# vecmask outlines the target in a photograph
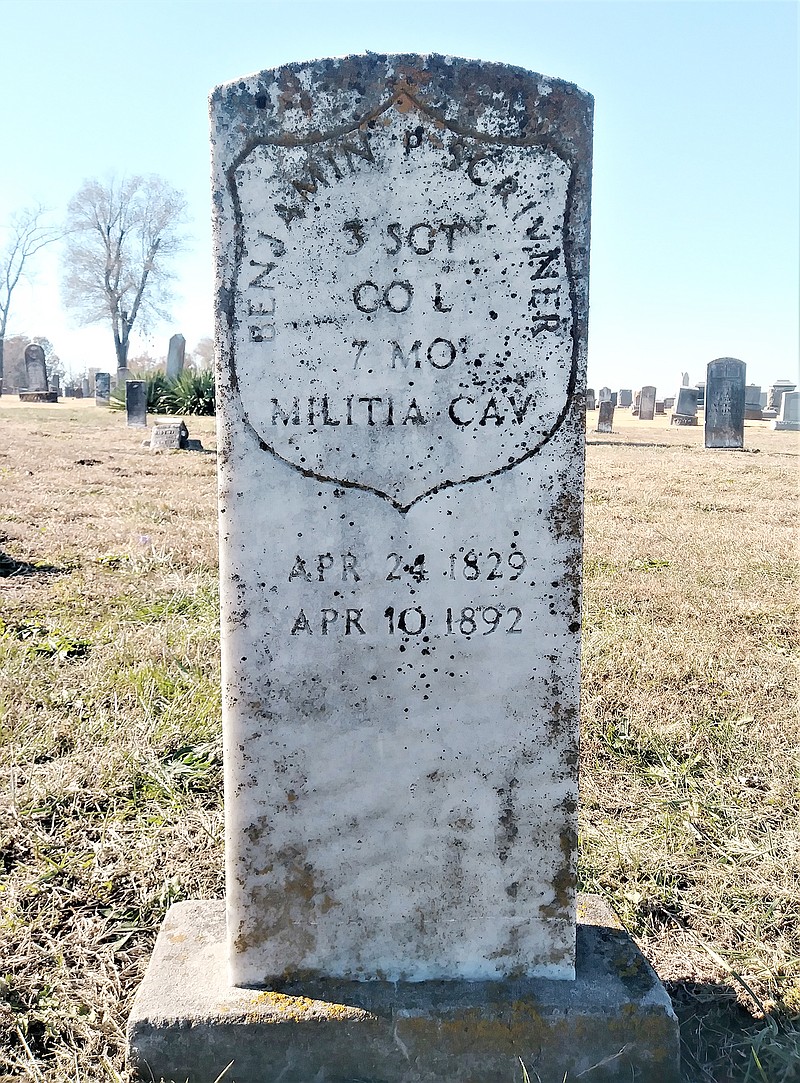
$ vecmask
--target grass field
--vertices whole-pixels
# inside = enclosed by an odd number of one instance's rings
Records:
[[[187,418],[190,433],[207,451],[151,454],[122,417],[77,400],[34,408],[3,397],[0,402],[0,768],[7,797],[0,811],[0,1081],[128,1081],[123,1057],[125,1020],[165,909],[174,900],[223,894],[214,419]],[[581,886],[607,896],[665,980],[681,1018],[686,1081],[783,1083],[800,1078],[800,881],[798,866],[798,479],[800,436],[748,423],[745,452],[704,451],[701,428],[670,430],[665,418],[643,423],[618,410],[614,435],[587,434],[581,848]]]

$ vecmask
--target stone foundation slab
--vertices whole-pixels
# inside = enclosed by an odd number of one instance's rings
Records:
[[[524,1066],[531,1080],[552,1083],[588,1078],[594,1083],[679,1083],[679,1040],[677,1019],[659,978],[598,896],[581,896],[578,910],[576,981],[527,979],[492,982],[439,981],[414,983],[360,982],[315,979],[286,981],[279,990],[236,989],[227,985],[224,902],[218,900],[175,904],[165,917],[147,973],[134,1002],[128,1029],[129,1062],[140,1079],[194,1083],[294,1083],[522,1083]]]

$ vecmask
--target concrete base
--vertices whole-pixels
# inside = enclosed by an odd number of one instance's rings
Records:
[[[554,1083],[585,1078],[593,1083],[679,1083],[679,1027],[668,996],[651,967],[609,909],[595,895],[580,898],[577,934],[577,978],[574,982],[539,979],[480,982],[385,983],[316,979],[283,983],[279,991],[232,988],[226,984],[224,903],[218,900],[175,904],[166,917],[144,980],[136,996],[128,1026],[129,1063],[141,1079],[197,1083],[305,1083],[522,1083],[524,1065],[531,1080]]]
[[[695,415],[684,415],[673,413],[670,417],[670,424],[675,424],[685,426],[698,426],[698,417]]]
[[[781,431],[800,431],[800,422],[790,422],[778,420],[773,420],[771,426],[774,430]]]
[[[51,391],[19,391],[19,400],[23,402],[34,403],[57,403],[59,399],[59,392]]]

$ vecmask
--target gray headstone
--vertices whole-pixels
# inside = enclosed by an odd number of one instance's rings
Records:
[[[95,403],[99,406],[104,406],[110,403],[111,378],[110,373],[104,372],[98,372],[95,376]]]
[[[151,431],[150,444],[151,450],[181,449],[186,447],[189,434],[185,424],[182,420],[175,422],[160,422],[154,425]]]
[[[628,408],[632,405],[633,399],[633,394],[631,389],[620,389],[618,393],[618,405],[622,408]]]
[[[758,385],[747,384],[745,388],[745,401],[746,405],[750,405],[761,406],[761,387]]]
[[[704,442],[706,448],[723,448],[738,449],[744,446],[745,382],[746,364],[740,360],[729,358],[721,358],[710,362],[707,367],[706,381]]]
[[[49,391],[45,354],[41,345],[37,343],[31,343],[25,348],[24,357],[26,372],[27,390],[33,392]]]
[[[767,406],[768,398],[768,394],[769,393],[762,391],[759,401],[763,410]]]
[[[116,373],[115,384],[116,387],[124,387],[127,382],[131,379],[131,375],[130,371],[127,367],[123,368],[122,367],[117,369]]]
[[[614,405],[611,400],[604,400],[599,405],[598,418],[596,431],[599,433],[610,433],[613,431]]]
[[[782,396],[786,393],[795,390],[796,385],[788,381],[780,380],[773,385],[768,389],[767,408],[780,411]]]
[[[264,72],[214,91],[212,117],[221,366],[217,393],[224,447],[220,468],[224,728],[226,733],[229,967],[233,982],[247,986],[297,972],[362,979],[480,979],[522,974],[571,979],[575,963],[575,826],[584,371],[586,334],[590,98],[570,85],[516,69],[437,57],[388,58],[370,55]]]
[[[170,338],[169,342],[166,371],[166,375],[168,379],[175,379],[181,375],[184,366],[185,348],[185,337],[181,334],[175,334]]]
[[[618,392],[612,392],[610,398],[611,403],[615,408],[618,404]]]
[[[688,387],[690,382],[689,373],[684,371],[682,374],[681,383],[683,387]]]
[[[598,395],[598,402],[601,403],[605,401],[611,401],[612,393],[610,388],[605,386],[600,388]]]
[[[596,409],[596,398],[594,389],[590,388],[587,388],[586,393],[586,409],[592,411]]]
[[[81,382],[82,395],[85,398],[89,397],[91,392],[90,389],[90,382],[88,378],[83,378]]]
[[[780,417],[772,422],[772,427],[777,430],[800,431],[800,392],[796,391],[790,391],[783,394],[781,404],[781,412]]]
[[[145,381],[135,380],[129,380],[125,382],[126,394],[126,403],[127,425],[134,427],[147,427],[147,385]]]
[[[674,407],[674,413],[685,416],[696,416],[698,408],[698,389],[685,386],[681,386],[678,391]]]
[[[60,381],[60,377],[57,375],[51,375],[48,382],[49,386],[49,389],[59,395],[61,391]]]
[[[653,420],[655,415],[656,393],[656,387],[649,385],[641,387],[639,407],[639,420]]]

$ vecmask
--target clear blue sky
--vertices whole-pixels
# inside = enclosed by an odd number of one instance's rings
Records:
[[[794,2],[719,0],[680,2],[505,0],[385,2],[194,0],[0,0],[0,126],[3,166],[0,182],[0,223],[15,209],[39,199],[60,215],[85,178],[139,172],[160,174],[188,195],[192,246],[181,262],[174,320],[135,348],[164,354],[170,333],[181,330],[190,348],[213,328],[207,96],[213,86],[284,62],[357,52],[436,52],[506,62],[577,83],[596,97],[589,361],[590,384],[631,387],[654,382],[662,394],[673,392],[681,370],[703,379],[706,362],[721,355],[746,360],[749,380],[766,385],[779,377],[798,378],[798,9]],[[57,255],[40,260],[36,282],[21,292],[10,330],[48,336],[63,359],[78,373],[85,365],[114,366],[110,331],[77,329],[59,303]]]

